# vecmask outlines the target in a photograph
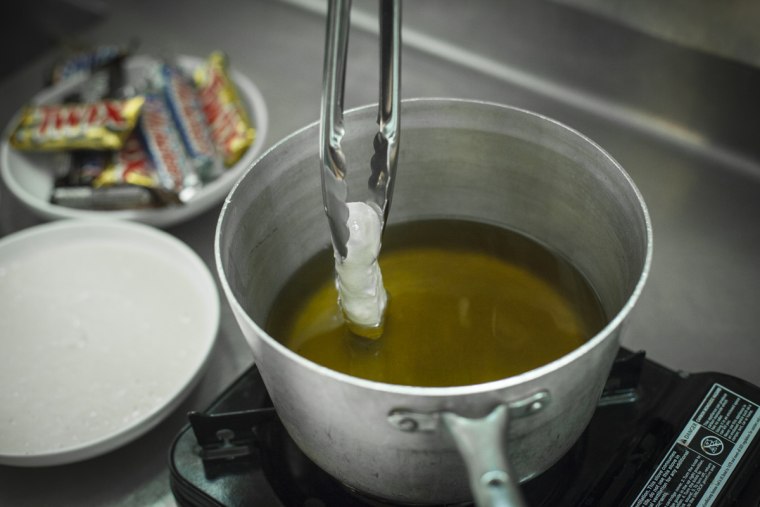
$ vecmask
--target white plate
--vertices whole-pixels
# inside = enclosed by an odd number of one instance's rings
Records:
[[[242,74],[231,68],[231,76],[247,109],[256,132],[255,140],[238,163],[224,172],[220,177],[207,184],[186,204],[155,209],[107,211],[81,210],[53,204],[49,201],[54,181],[54,167],[60,164],[60,157],[54,154],[23,152],[12,149],[7,141],[9,130],[18,123],[19,114],[12,119],[4,135],[0,153],[1,174],[8,188],[21,202],[38,215],[46,219],[77,218],[98,218],[125,219],[165,227],[190,219],[208,209],[225,197],[235,182],[260,154],[267,134],[268,124],[266,104],[258,88]],[[60,101],[80,80],[72,79],[56,87],[44,90],[32,99],[32,103],[40,104]],[[127,60],[125,66],[128,82],[137,83],[154,58],[146,56],[136,56]],[[191,71],[205,61],[196,57],[180,56],[176,60],[180,66]]]
[[[130,441],[149,430],[180,403],[198,381],[212,349],[219,326],[220,311],[217,287],[205,263],[185,243],[158,229],[131,222],[64,220],[27,229],[0,239],[0,431],[0,465],[41,466],[69,463],[102,454]]]

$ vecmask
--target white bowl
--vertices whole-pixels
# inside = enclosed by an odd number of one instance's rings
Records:
[[[106,218],[131,220],[162,227],[167,227],[187,220],[207,210],[224,198],[235,182],[261,153],[267,133],[268,123],[266,104],[258,88],[242,74],[231,68],[231,75],[256,131],[254,142],[239,161],[216,179],[206,185],[188,202],[182,205],[151,209],[122,210],[112,211],[84,210],[57,205],[49,202],[54,182],[54,167],[61,156],[49,153],[22,152],[12,149],[7,141],[9,129],[17,124],[20,113],[14,117],[6,130],[0,150],[1,175],[7,187],[20,201],[36,214],[45,219],[79,218],[94,219]],[[42,91],[30,101],[36,104],[57,102],[81,81],[73,78],[57,86]],[[130,58],[124,63],[128,82],[137,82],[154,59],[148,56],[139,55]],[[190,71],[204,63],[199,57],[179,56],[176,60],[177,64]]]
[[[0,239],[0,442],[0,464],[20,466],[42,466],[69,463],[102,454],[131,441],[155,426],[188,395],[204,371],[219,328],[220,306],[216,284],[205,263],[186,244],[159,229],[128,221],[63,220],[30,228]]]

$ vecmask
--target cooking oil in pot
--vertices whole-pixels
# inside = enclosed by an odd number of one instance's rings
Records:
[[[268,333],[305,358],[332,369],[358,377],[387,383],[418,386],[443,386],[468,385],[496,380],[525,372],[557,359],[576,348],[598,332],[606,323],[604,312],[591,286],[571,264],[539,243],[521,234],[492,225],[471,221],[440,219],[389,225],[384,236],[380,264],[389,298],[383,335],[379,340],[362,339],[348,331],[337,301],[331,250],[326,250],[308,261],[293,277],[278,296],[268,320]]]

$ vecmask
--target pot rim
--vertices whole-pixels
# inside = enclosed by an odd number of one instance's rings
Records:
[[[300,366],[345,383],[364,389],[392,394],[437,397],[449,397],[502,390],[533,381],[564,367],[583,356],[599,345],[618,328],[634,307],[642,292],[650,272],[653,249],[653,235],[650,215],[642,195],[630,176],[610,154],[587,136],[561,122],[536,112],[495,102],[459,98],[431,97],[403,99],[401,103],[456,103],[499,108],[547,121],[577,137],[599,151],[621,174],[632,189],[643,214],[646,238],[646,252],[643,267],[637,283],[626,302],[613,318],[596,334],[583,344],[554,361],[520,374],[479,384],[437,387],[412,386],[379,382],[352,376],[326,367],[305,358],[287,347],[272,337],[253,320],[238,301],[229,285],[221,260],[220,237],[228,206],[231,204],[239,185],[258,164],[273,152],[310,129],[319,128],[319,120],[300,128],[273,145],[251,164],[234,184],[224,201],[217,223],[214,239],[214,257],[221,285],[229,303],[266,344]],[[377,103],[351,108],[345,115],[357,114],[370,109],[375,112]]]

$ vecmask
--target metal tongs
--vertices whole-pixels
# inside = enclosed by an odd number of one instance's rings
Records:
[[[344,94],[351,0],[329,0],[321,111],[320,146],[321,174],[324,207],[329,223],[334,247],[342,259],[346,258],[349,233],[347,225],[348,213],[346,202],[348,190],[346,180],[347,171],[345,156],[341,148],[341,141],[345,132],[343,122]],[[401,17],[400,0],[379,0],[380,50],[380,97],[377,122],[379,129],[373,141],[374,153],[370,162],[371,172],[368,183],[373,202],[379,209],[384,230],[390,207],[395,175],[399,138],[400,41],[400,29]]]

